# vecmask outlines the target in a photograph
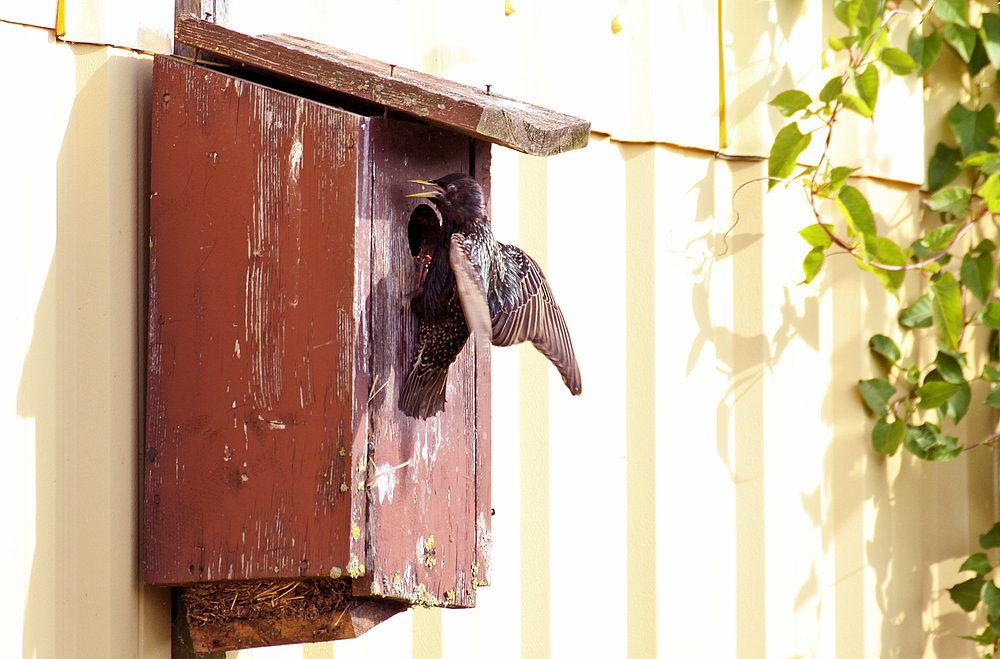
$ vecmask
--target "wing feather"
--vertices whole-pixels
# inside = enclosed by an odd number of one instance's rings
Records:
[[[501,245],[507,256],[508,272],[500,274],[505,280],[508,295],[502,297],[502,306],[492,319],[492,343],[498,346],[507,346],[529,341],[550,360],[560,373],[565,384],[575,396],[582,392],[581,374],[565,319],[556,301],[546,278],[537,262],[517,247],[510,245]]]
[[[466,322],[478,345],[483,349],[488,348],[492,335],[491,322],[486,289],[480,272],[473,261],[470,244],[462,234],[454,233],[451,237],[449,256]]]

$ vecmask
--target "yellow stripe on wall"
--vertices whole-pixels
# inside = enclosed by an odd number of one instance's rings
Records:
[[[654,161],[656,148],[648,145],[622,145],[620,149],[625,163],[626,258],[626,420],[626,458],[627,609],[628,657],[654,657],[657,647],[656,606],[656,450],[655,444],[656,422],[655,391],[656,373],[655,350],[656,331],[655,322],[655,216],[652,192],[655,188]]]
[[[550,606],[550,564],[548,363],[529,342],[520,346],[520,516],[521,656],[545,659],[551,655]],[[519,246],[536,259],[544,272],[547,267],[548,237],[547,227],[548,219],[547,207],[548,165],[544,158],[519,157],[518,169],[519,203]]]

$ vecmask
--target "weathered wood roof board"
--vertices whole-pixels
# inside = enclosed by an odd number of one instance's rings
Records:
[[[429,123],[532,155],[547,156],[584,147],[589,140],[590,122],[520,101],[427,74],[386,63],[308,40],[285,35],[255,37],[237,32],[191,16],[178,16],[175,28],[175,39],[198,49],[244,65],[304,83],[321,86],[342,94],[416,117]]]

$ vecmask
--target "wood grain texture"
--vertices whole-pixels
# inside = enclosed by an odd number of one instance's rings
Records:
[[[364,563],[363,474],[368,379],[355,351],[367,296],[367,278],[359,279],[355,268],[365,269],[371,234],[365,222],[357,223],[359,148],[368,119],[160,56],[155,65],[151,190],[149,347],[145,500],[145,580],[156,584],[358,573]]]
[[[546,156],[584,147],[589,139],[590,125],[588,121],[471,87],[304,39],[286,35],[253,37],[189,16],[178,16],[175,28],[176,40],[245,66],[331,90],[386,108],[413,116],[431,124],[533,155]]]
[[[363,580],[355,580],[355,594],[384,596],[427,605],[474,606],[478,562],[476,546],[477,450],[489,450],[489,398],[476,393],[476,363],[473,346],[469,342],[449,371],[446,410],[427,420],[412,419],[398,410],[399,395],[417,349],[416,318],[410,310],[410,300],[418,288],[419,267],[410,254],[407,227],[412,213],[424,200],[405,197],[416,189],[408,180],[435,178],[457,171],[468,172],[473,165],[473,141],[460,134],[409,122],[372,118],[372,155],[374,167],[373,230],[372,375],[377,384],[371,406],[368,520],[367,571]]]

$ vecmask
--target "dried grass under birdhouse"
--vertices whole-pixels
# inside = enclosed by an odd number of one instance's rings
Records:
[[[266,580],[199,584],[180,588],[182,614],[195,652],[204,653],[283,644],[314,642],[356,637],[389,617],[406,609],[409,605],[405,602],[353,597],[351,579],[313,578],[294,580]]]
[[[330,626],[335,626],[351,598],[351,585],[348,579],[317,578],[304,580],[277,580],[203,584],[185,588],[183,596],[190,625],[218,624],[231,619],[251,620],[255,619],[272,620],[278,617],[307,617],[317,620],[329,617]]]

